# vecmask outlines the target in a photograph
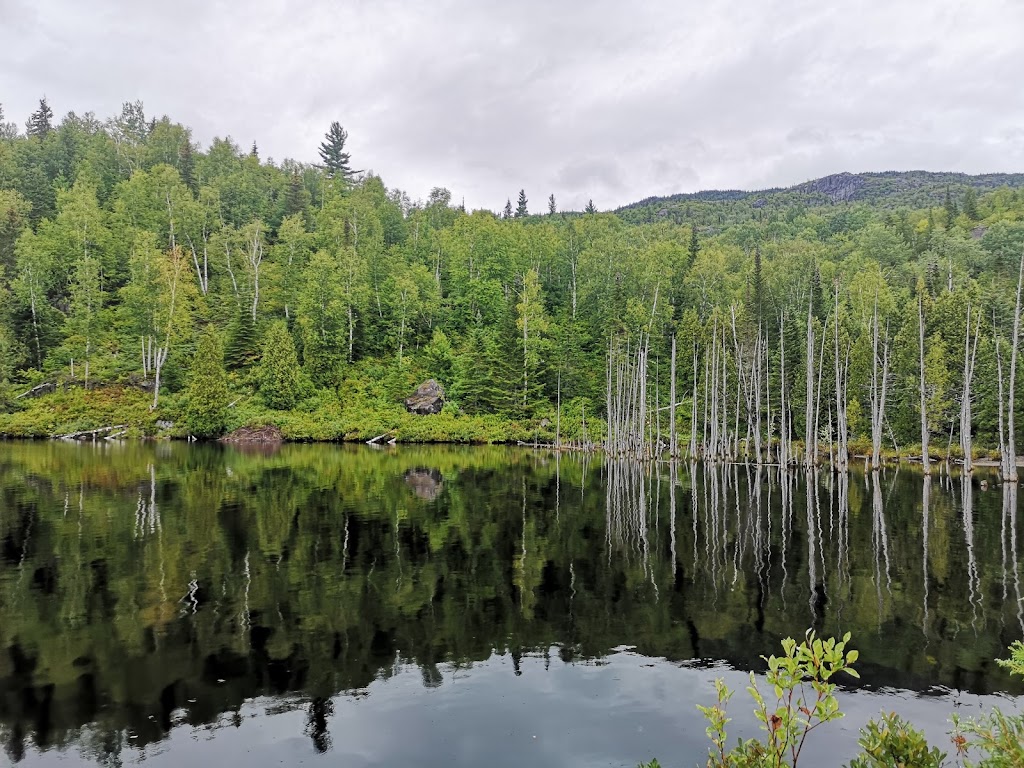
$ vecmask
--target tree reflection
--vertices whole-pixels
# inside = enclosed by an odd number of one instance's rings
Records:
[[[504,449],[404,448],[383,453],[346,447],[286,445],[269,457],[210,446],[128,444],[100,453],[78,445],[2,444],[0,453],[0,731],[7,759],[16,763],[30,750],[68,745],[103,760],[163,738],[175,722],[218,723],[261,695],[306,713],[304,730],[320,753],[329,750],[332,700],[414,666],[426,687],[442,684],[450,664],[466,667],[499,653],[520,673],[524,657],[539,655],[554,664],[599,658],[623,643],[662,658],[723,660],[747,670],[761,666],[760,653],[811,625],[825,635],[853,631],[865,660],[864,683],[926,690],[938,684],[981,692],[1013,685],[987,662],[1024,633],[1017,540],[1020,534],[1015,487],[974,497],[970,480],[936,485],[907,473],[854,475],[690,463],[664,466]],[[972,625],[971,643],[957,633]]]

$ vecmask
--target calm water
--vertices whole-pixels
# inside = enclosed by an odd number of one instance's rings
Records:
[[[944,748],[949,713],[1020,707],[1024,690],[991,661],[1024,634],[1023,533],[1014,490],[942,477],[926,482],[908,470],[840,480],[733,468],[656,469],[500,448],[286,446],[266,451],[174,444],[0,443],[0,760],[32,766],[57,764],[443,766],[630,766],[656,755],[667,765],[695,766],[707,748],[696,704],[711,702],[715,676],[740,687],[786,634],[853,632],[864,679],[839,697],[849,717],[809,742],[811,765],[831,765],[854,752],[857,727],[885,707],[913,717]],[[738,693],[731,708],[737,735],[753,733],[747,701]]]

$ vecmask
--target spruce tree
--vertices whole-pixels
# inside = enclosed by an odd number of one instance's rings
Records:
[[[944,205],[945,229],[947,230],[952,227],[958,214],[957,207],[950,193],[949,187],[947,185],[945,196]]]
[[[506,219],[510,219],[513,215],[513,211],[510,199],[507,199],[506,205],[505,205],[502,218]]]
[[[514,214],[515,218],[522,218],[528,216],[527,203],[527,199],[525,195],[525,192],[522,188],[519,193],[516,210]]]
[[[696,225],[691,224],[691,230],[689,248],[688,252],[690,266],[694,264],[700,249],[700,246],[697,233]],[[759,258],[759,249],[756,254]]]
[[[972,221],[977,221],[980,217],[977,205],[977,191],[972,187],[967,187],[963,196],[962,205],[964,214]]]
[[[227,341],[224,353],[224,358],[228,368],[234,370],[246,367],[255,362],[258,356],[258,344],[256,327],[249,312],[240,309],[236,312],[227,329]]]
[[[353,176],[361,171],[353,170],[350,165],[351,159],[349,153],[344,150],[348,135],[347,131],[343,129],[339,122],[334,121],[325,135],[325,141],[320,144],[319,151],[320,156],[323,161],[323,167],[326,171],[329,178],[340,178],[346,181],[350,180]]]
[[[584,212],[587,214],[595,214],[597,211],[592,199],[589,199]]]
[[[548,209],[549,215],[556,215],[557,211],[556,203],[554,194],[553,193],[549,196],[548,203]]]
[[[226,413],[229,401],[229,395],[220,336],[213,326],[209,325],[200,335],[190,372],[187,388],[187,403],[185,407],[185,422],[190,433],[198,437],[214,437],[223,433],[226,423]]]
[[[198,195],[198,185],[195,178],[195,163],[191,141],[187,139],[181,146],[178,155],[178,170],[183,182],[194,195]]]
[[[299,364],[294,342],[285,322],[279,319],[271,324],[265,336],[260,364],[256,372],[260,395],[269,408],[281,410],[292,409],[299,398],[301,385]]]
[[[26,124],[26,131],[28,136],[42,139],[53,130],[52,121],[53,113],[48,105],[45,96],[39,102],[39,108],[30,117]]]

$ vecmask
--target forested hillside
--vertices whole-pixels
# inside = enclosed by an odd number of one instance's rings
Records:
[[[696,197],[602,213],[562,213],[547,189],[519,194],[503,213],[463,210],[439,187],[421,201],[358,169],[360,158],[348,158],[342,126],[330,126],[317,163],[273,162],[224,138],[200,148],[187,128],[167,118],[151,119],[134,103],[110,120],[69,114],[58,123],[44,102],[23,129],[0,122],[0,434],[51,434],[124,423],[129,432],[213,435],[247,424],[278,424],[289,438],[332,439],[394,434],[399,439],[492,440],[553,438],[602,440],[609,346],[648,334],[651,383],[644,395],[653,430],[668,434],[671,344],[677,342],[677,426],[684,442],[695,414],[705,446],[710,412],[724,427],[725,454],[748,450],[753,429],[759,440],[816,435],[831,444],[844,423],[853,451],[880,430],[887,448],[920,443],[922,397],[936,451],[961,443],[965,381],[970,382],[966,432],[987,448],[999,445],[999,375],[1009,387],[1015,298],[1024,239],[1024,191],[994,184],[1021,178],[941,177],[930,186],[909,184],[890,174],[873,175],[859,187],[876,191],[829,200],[827,191],[798,189],[755,196]],[[400,401],[428,376],[444,385],[449,399],[439,417],[407,415]],[[877,426],[872,370],[883,365],[888,403]],[[753,421],[754,378],[768,408]],[[886,183],[900,190],[896,197],[878,192]],[[926,388],[920,393],[920,358],[924,359]]]

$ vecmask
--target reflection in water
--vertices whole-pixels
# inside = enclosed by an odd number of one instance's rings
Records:
[[[415,664],[424,686],[447,688],[441,669],[466,670],[496,654],[506,654],[515,673],[531,668],[523,657],[541,656],[546,665],[600,659],[624,643],[647,656],[724,662],[755,670],[780,639],[813,626],[825,635],[853,631],[866,686],[928,691],[937,686],[972,691],[1021,690],[989,662],[1024,633],[1017,545],[1019,526],[1015,487],[974,496],[969,478],[951,486],[906,474],[854,476],[737,466],[655,465],[499,449],[402,448],[384,453],[351,447],[286,445],[269,457],[212,446],[126,444],[119,447],[0,443],[0,733],[8,758],[16,762],[37,751],[65,746],[106,762],[164,739],[176,724],[222,726],[261,696],[298,715],[304,743],[320,753],[332,749],[332,697],[388,680]],[[970,642],[959,630],[971,624]]]

